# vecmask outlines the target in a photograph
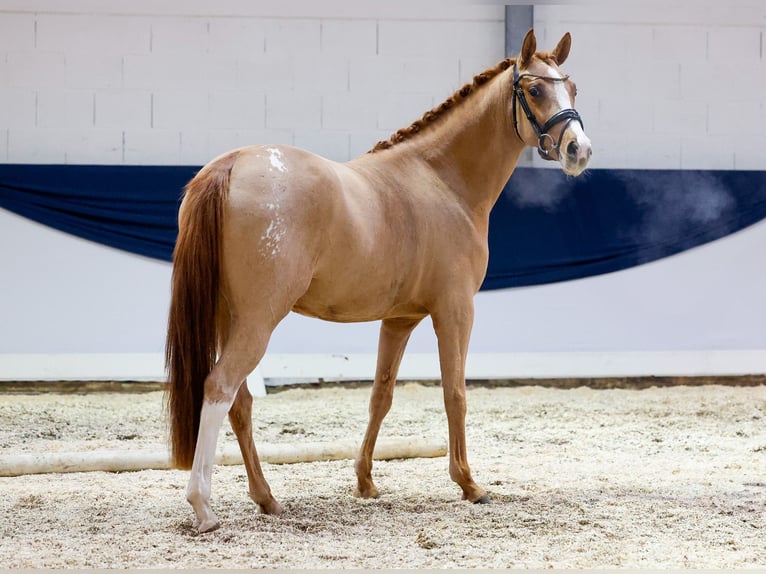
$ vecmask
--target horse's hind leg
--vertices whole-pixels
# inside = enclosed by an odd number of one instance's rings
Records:
[[[358,485],[354,495],[364,498],[373,498],[378,496],[378,491],[371,478],[373,452],[382,421],[390,409],[392,403],[394,388],[399,367],[409,336],[422,318],[415,319],[388,319],[383,321],[381,325],[376,373],[372,389],[369,410],[370,418],[361,448],[355,463]]]
[[[278,515],[282,513],[282,508],[272,495],[270,488],[262,472],[252,433],[252,397],[245,383],[241,385],[229,414],[230,423],[234,431],[241,449],[249,483],[249,493],[252,500],[258,504],[261,511],[266,514]]]
[[[210,505],[211,481],[217,440],[222,422],[231,408],[239,389],[247,375],[255,368],[265,352],[268,336],[258,337],[252,333],[257,330],[258,325],[249,323],[250,329],[240,331],[241,335],[232,337],[223,350],[220,359],[206,379],[204,389],[204,398],[200,416],[199,432],[187,490],[187,500],[192,506],[197,517],[199,532],[215,530],[219,526],[217,518]]]

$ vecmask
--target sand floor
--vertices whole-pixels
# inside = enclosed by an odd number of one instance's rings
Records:
[[[263,466],[274,493],[287,512],[279,518],[260,515],[248,497],[243,466],[217,467],[214,473],[212,504],[222,523],[218,531],[198,536],[184,492],[189,472],[156,470],[33,475],[0,479],[0,566],[8,568],[189,568],[496,568],[519,567],[546,568],[644,567],[725,568],[766,567],[766,387],[708,386],[627,390],[561,389],[537,387],[468,388],[468,455],[475,480],[490,491],[492,504],[476,505],[461,501],[459,488],[448,479],[448,458],[377,461],[373,472],[382,497],[365,501],[352,497],[355,484],[352,460]],[[29,452],[162,448],[165,440],[161,392],[98,394],[0,394],[0,456]],[[254,423],[256,443],[330,442],[341,439],[361,439],[365,428],[369,387],[294,388],[255,400]],[[447,437],[440,387],[404,383],[397,388],[393,409],[384,423],[382,436]],[[236,442],[226,422],[218,446]]]

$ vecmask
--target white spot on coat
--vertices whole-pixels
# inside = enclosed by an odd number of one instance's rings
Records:
[[[282,173],[287,173],[287,168],[282,160],[282,155],[279,149],[270,147],[266,149],[269,153],[269,157],[271,166],[276,169]]]
[[[283,159],[283,154],[278,148],[269,147],[265,149],[268,153],[270,165],[269,170],[273,174],[271,178],[271,191],[272,201],[264,204],[269,212],[268,226],[261,236],[261,244],[260,253],[266,257],[275,257],[280,251],[282,242],[287,230],[281,211],[280,197],[285,189],[285,183],[282,177],[274,173],[274,170],[284,174],[288,171]]]

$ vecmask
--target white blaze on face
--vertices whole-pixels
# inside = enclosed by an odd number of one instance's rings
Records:
[[[571,108],[571,102],[569,93],[567,90],[564,82],[550,82],[553,84],[558,107],[558,111]],[[567,129],[572,132],[575,137],[577,142],[581,147],[590,146],[590,140],[585,134],[579,121],[571,121]],[[563,77],[553,66],[548,66],[545,73],[548,77],[555,78],[561,78]]]

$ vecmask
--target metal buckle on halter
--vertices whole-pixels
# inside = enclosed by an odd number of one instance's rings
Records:
[[[549,160],[554,160],[554,158],[550,157],[550,153],[555,150],[558,151],[559,146],[557,146],[553,138],[550,134],[546,133],[542,133],[539,137],[538,142],[538,152],[540,156],[544,159]],[[544,145],[546,141],[550,141],[550,148],[546,149]]]

